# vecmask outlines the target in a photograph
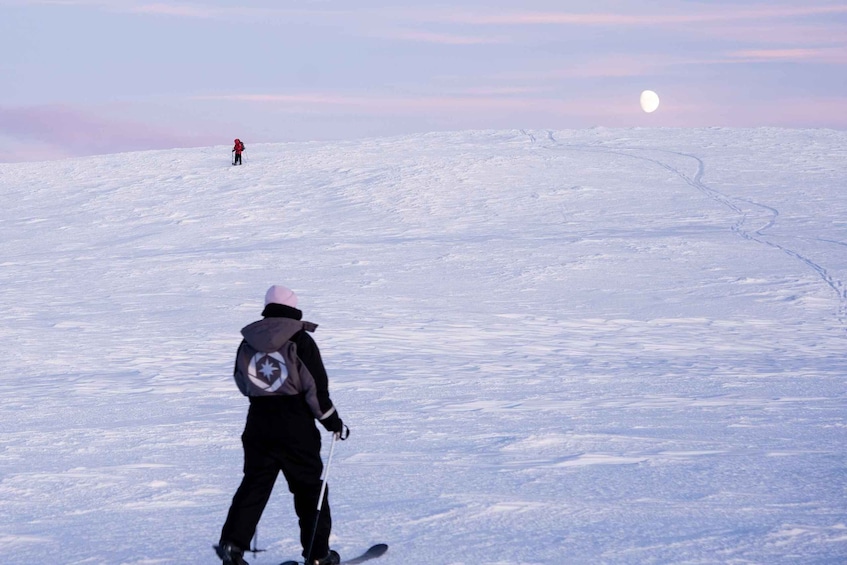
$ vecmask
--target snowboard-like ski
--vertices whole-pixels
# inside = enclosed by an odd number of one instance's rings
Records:
[[[388,549],[388,544],[377,544],[372,546],[362,554],[357,557],[347,560],[342,560],[340,565],[353,565],[360,564],[383,555]],[[279,565],[301,565],[301,562],[290,560],[282,563]]]

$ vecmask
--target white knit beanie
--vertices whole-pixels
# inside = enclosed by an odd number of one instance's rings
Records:
[[[265,305],[273,303],[289,306],[293,308],[296,308],[298,301],[296,294],[290,289],[281,285],[273,285],[267,290],[265,297]]]

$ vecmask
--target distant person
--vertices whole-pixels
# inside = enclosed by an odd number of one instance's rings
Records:
[[[297,308],[297,297],[293,291],[281,285],[273,285],[266,292],[263,319],[249,324],[240,331],[244,338],[237,351],[233,376],[241,392],[249,397],[250,404],[242,437],[244,456],[243,479],[233,498],[216,550],[225,565],[246,565],[242,554],[247,551],[280,470],[285,477],[294,499],[294,507],[299,520],[302,553],[307,565],[337,565],[340,561],[339,554],[329,548],[331,517],[327,493],[319,513],[317,509],[322,483],[321,435],[315,424],[315,419],[340,439],[345,439],[350,430],[343,423],[330,398],[327,374],[317,345],[309,333],[315,331],[317,324],[302,321],[302,311]]]
[[[245,149],[245,145],[240,139],[236,138],[234,141],[234,147],[232,151],[234,154],[233,161],[233,165],[242,165],[242,153]]]

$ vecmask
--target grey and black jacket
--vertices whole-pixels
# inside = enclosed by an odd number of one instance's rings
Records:
[[[279,426],[304,424],[304,420],[316,419],[329,431],[340,430],[341,420],[330,398],[328,387],[328,377],[317,345],[309,334],[317,328],[316,324],[302,321],[302,311],[284,305],[268,304],[262,314],[264,318],[242,329],[243,340],[238,349],[233,376],[241,392],[250,398],[251,407],[248,417],[248,429],[250,429],[250,419],[267,421],[267,425]]]

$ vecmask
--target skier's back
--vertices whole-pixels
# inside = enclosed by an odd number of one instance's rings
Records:
[[[295,510],[299,520],[303,555],[309,565],[335,565],[341,560],[329,547],[331,516],[327,498],[319,505],[323,467],[321,456],[321,436],[314,423],[316,419],[329,431],[340,435],[345,428],[329,396],[328,379],[318,347],[308,332],[316,330],[317,325],[302,321],[302,311],[296,308],[298,298],[290,289],[275,285],[266,292],[263,319],[246,326],[242,331],[244,339],[238,349],[234,373],[239,389],[250,398],[250,405],[242,438],[244,453],[244,476],[230,507],[217,550],[225,565],[244,565],[243,553],[249,545],[278,475],[282,472],[294,497]]]

